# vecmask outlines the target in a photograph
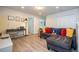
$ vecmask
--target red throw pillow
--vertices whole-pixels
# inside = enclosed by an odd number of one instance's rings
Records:
[[[63,28],[61,30],[61,36],[66,36],[66,30],[67,29]]]
[[[52,32],[51,31],[51,29],[47,27],[46,29],[45,27],[45,32],[48,33]]]

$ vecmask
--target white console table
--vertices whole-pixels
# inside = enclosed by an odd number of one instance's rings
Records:
[[[9,34],[11,38],[15,38],[23,36],[27,35],[26,34],[26,29],[9,29],[5,32],[7,32],[7,34]]]
[[[0,52],[12,52],[12,46],[13,44],[9,35],[7,34],[5,34],[1,36],[0,39]]]

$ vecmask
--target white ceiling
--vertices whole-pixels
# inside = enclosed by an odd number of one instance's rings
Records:
[[[56,10],[56,6],[44,6],[43,5],[44,9],[40,11],[35,9],[34,6],[24,6],[24,9],[21,8],[21,6],[7,6],[5,7],[9,8],[20,11],[31,14],[36,15],[40,16],[39,15],[39,12],[41,12],[43,16],[44,16],[57,13],[60,12],[69,10],[77,8],[79,8],[78,6],[59,6],[58,10],[57,8]]]

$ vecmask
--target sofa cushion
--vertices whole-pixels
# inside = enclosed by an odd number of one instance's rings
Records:
[[[51,37],[47,38],[47,39],[48,44],[52,45],[50,46],[55,45],[62,48],[69,49],[71,48],[70,42],[68,38],[67,37],[63,37],[59,36],[58,39],[58,40],[53,37]]]

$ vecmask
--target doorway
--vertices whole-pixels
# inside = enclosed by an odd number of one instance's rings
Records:
[[[30,16],[32,17],[28,17],[28,34],[30,35],[34,34],[34,17]]]

